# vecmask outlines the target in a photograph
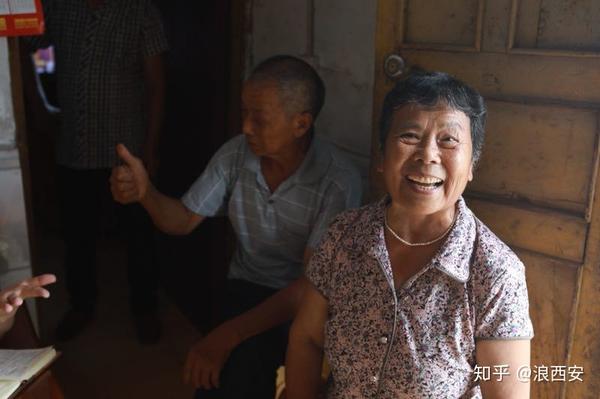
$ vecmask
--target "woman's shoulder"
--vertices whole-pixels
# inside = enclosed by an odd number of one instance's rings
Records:
[[[337,215],[332,224],[332,225],[337,224],[341,226],[352,227],[360,227],[361,224],[366,223],[373,220],[380,208],[379,202],[373,202],[375,203],[370,203],[357,208],[348,209],[344,211]]]
[[[492,278],[495,276],[520,274],[524,273],[524,265],[513,250],[505,243],[486,225],[475,216],[475,224],[477,232],[476,236],[472,271],[481,277]]]
[[[365,233],[368,229],[367,227],[371,226],[373,221],[376,217],[378,208],[377,203],[371,203],[357,208],[353,208],[343,211],[336,216],[330,224],[328,230],[328,236],[330,240],[338,241],[343,236],[356,238],[357,234],[360,235]]]

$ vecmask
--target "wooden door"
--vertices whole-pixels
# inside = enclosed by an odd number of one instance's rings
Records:
[[[536,336],[532,342],[532,366],[547,366],[550,380],[553,366],[583,366],[583,382],[532,382],[532,398],[600,398],[600,196],[595,190],[598,165],[598,143],[600,96],[600,2],[596,0],[379,0],[377,27],[374,123],[376,127],[384,95],[393,84],[394,60],[386,66],[389,55],[399,55],[406,65],[448,72],[478,89],[486,98],[489,110],[486,141],[482,158],[474,179],[465,196],[472,210],[515,250],[526,266],[530,300],[530,309]],[[377,134],[373,132],[373,166],[379,157]],[[375,192],[381,189],[381,179],[371,167]],[[566,380],[574,376],[567,371]]]

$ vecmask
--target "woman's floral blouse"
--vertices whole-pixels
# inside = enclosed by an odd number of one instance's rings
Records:
[[[385,243],[383,217],[389,199],[385,198],[379,202],[341,214],[332,225],[312,258],[307,270],[307,277],[328,301],[328,318],[325,328],[325,352],[332,370],[327,398],[481,398],[480,388],[474,377],[476,341],[482,339],[529,339],[534,335],[530,319],[524,267],[516,255],[473,215],[461,197],[457,204],[457,219],[445,242],[427,266],[399,287],[394,288],[391,265]]]

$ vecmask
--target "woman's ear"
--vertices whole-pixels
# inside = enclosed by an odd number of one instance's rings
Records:
[[[471,162],[469,169],[468,181],[470,182],[472,181],[474,176],[473,174],[474,166],[474,162]]]

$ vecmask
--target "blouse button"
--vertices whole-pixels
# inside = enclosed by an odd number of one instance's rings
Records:
[[[382,336],[379,340],[380,343],[383,344],[387,344],[388,342],[388,338],[386,336]]]

